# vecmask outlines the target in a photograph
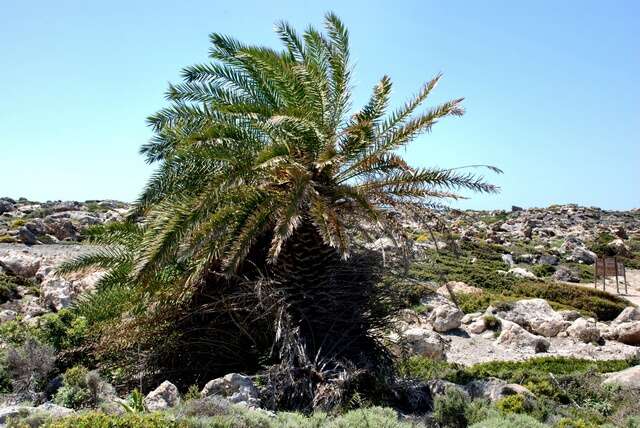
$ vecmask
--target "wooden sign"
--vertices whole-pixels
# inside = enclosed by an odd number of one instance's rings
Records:
[[[605,289],[605,278],[608,276],[615,276],[616,282],[616,287],[618,294],[620,294],[618,277],[622,276],[624,280],[625,290],[625,294],[627,294],[627,285],[626,274],[623,262],[615,257],[598,257],[595,262],[594,283],[597,288],[597,278],[602,276],[603,292]]]

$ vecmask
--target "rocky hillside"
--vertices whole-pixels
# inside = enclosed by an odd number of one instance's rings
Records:
[[[73,201],[50,201],[42,203],[29,201],[23,198],[16,200],[4,196],[0,201],[0,243],[22,243],[29,245],[80,241],[84,230],[89,226],[122,219],[128,208],[128,204],[112,200],[77,202]]]
[[[525,210],[515,207],[510,211],[448,211],[429,223],[429,227],[407,222],[407,232],[413,242],[415,257],[402,276],[390,269],[390,280],[399,284],[406,303],[395,319],[396,328],[382,337],[398,357],[405,374],[427,381],[434,400],[449,400],[452,387],[468,403],[471,399],[491,402],[499,408],[514,395],[534,406],[552,405],[558,414],[587,387],[590,400],[601,399],[601,382],[621,384],[624,390],[639,391],[640,313],[635,304],[640,303],[640,211],[617,212],[569,205]],[[78,275],[59,277],[54,268],[62,262],[94,250],[90,245],[80,245],[91,226],[123,219],[129,207],[119,201],[59,202],[39,203],[1,198],[0,205],[0,348],[3,352],[18,343],[21,329],[44,332],[56,340],[63,330],[65,340],[73,340],[77,320],[66,326],[66,309],[80,296],[91,291],[103,272],[91,271]],[[226,396],[225,406],[235,403],[257,412],[249,417],[274,417],[260,412],[260,390],[249,377],[231,373],[223,378],[211,380],[196,397]],[[593,265],[597,254],[617,255],[627,266],[627,284],[620,283],[620,295],[612,278],[594,290]],[[144,399],[145,408],[157,410],[179,409],[180,396],[174,385],[166,381]],[[637,407],[625,391],[606,397],[622,418]],[[9,415],[44,411],[39,408],[13,406],[0,413],[0,423]],[[393,254],[391,242],[382,238],[371,246]],[[66,408],[48,404],[46,414],[73,412]],[[115,403],[123,401],[109,388],[105,401]],[[618,420],[606,409],[599,411],[603,421]],[[568,374],[572,377],[549,380],[549,373]]]

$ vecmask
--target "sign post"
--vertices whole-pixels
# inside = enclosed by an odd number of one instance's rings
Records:
[[[619,280],[619,276],[623,276],[625,294],[628,294],[626,274],[624,264],[615,257],[598,257],[595,264],[594,281],[594,287],[597,287],[597,282],[598,276],[602,276],[602,281],[603,291],[605,291],[606,281],[606,276],[615,276],[617,293],[620,294]]]

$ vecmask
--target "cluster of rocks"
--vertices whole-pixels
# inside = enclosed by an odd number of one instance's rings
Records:
[[[577,311],[554,311],[545,299],[526,299],[497,307],[490,307],[484,312],[465,314],[444,296],[441,288],[440,292],[422,299],[428,312],[420,313],[410,310],[405,310],[398,314],[396,321],[397,331],[387,336],[395,352],[424,356],[434,359],[446,360],[467,365],[494,360],[520,360],[541,354],[579,357],[593,359],[623,359],[640,356],[640,311],[635,307],[628,307],[613,321],[606,323],[583,317]],[[452,287],[460,287],[459,282]]]
[[[13,244],[0,244],[0,273],[12,276],[22,281],[24,285],[17,287],[17,293],[15,297],[0,305],[0,322],[12,320],[20,316],[23,322],[30,323],[36,323],[40,316],[50,311],[56,311],[69,306],[76,297],[94,289],[97,282],[104,275],[104,271],[92,270],[64,277],[57,274],[55,268],[61,263],[96,250],[95,247],[83,245],[45,245],[28,247],[23,245],[17,246]]]
[[[231,373],[224,376],[210,381],[205,385],[200,394],[200,398],[204,400],[216,400],[226,403],[225,407],[234,404],[246,407],[253,410],[265,411],[260,409],[260,393],[250,377],[236,373]],[[16,404],[5,406],[0,406],[0,426],[4,426],[11,418],[22,418],[34,414],[44,414],[54,419],[64,417],[73,414],[74,410],[49,402],[36,406],[25,404]],[[181,397],[178,389],[172,382],[164,381],[155,389],[151,391],[144,397],[143,404],[145,409],[150,412],[167,410],[178,406],[181,402]],[[108,395],[101,397],[102,409],[112,413],[123,413],[124,407],[118,404],[127,404],[126,400],[119,398],[110,386]]]
[[[250,377],[236,373],[231,373],[222,377],[214,379],[206,383],[200,394],[200,398],[205,399],[214,397],[217,399],[224,399],[231,403],[245,406],[249,408],[256,409],[260,407],[260,396],[259,391]],[[174,407],[180,403],[180,395],[176,386],[168,381],[164,381],[155,389],[148,393],[144,399],[144,405],[147,410],[152,411],[165,410],[169,408]]]
[[[514,206],[511,211],[461,211],[453,210],[444,215],[444,220],[453,232],[466,239],[482,236],[490,242],[506,245],[516,241],[533,240],[544,243],[560,239],[568,239],[569,242],[559,248],[559,252],[573,252],[575,246],[571,243],[569,238],[575,238],[574,244],[592,240],[602,233],[611,233],[623,240],[640,233],[640,217],[635,211],[608,211],[593,207],[584,207],[576,205],[560,205],[543,208],[522,209]],[[571,256],[588,262],[588,256],[583,256],[581,250]]]
[[[4,196],[0,201],[0,242],[9,243],[23,243],[29,245],[44,244],[73,241],[78,241],[82,239],[82,232],[88,227],[94,225],[122,219],[129,209],[128,205],[122,202],[109,200],[80,202],[72,201],[57,201],[41,203],[33,202],[23,199],[15,200]]]

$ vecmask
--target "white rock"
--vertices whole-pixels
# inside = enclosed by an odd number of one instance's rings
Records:
[[[445,353],[447,346],[446,341],[437,333],[420,327],[416,327],[406,330],[403,334],[403,339],[409,350],[412,355],[418,355],[427,357],[436,360],[443,360],[445,357]]]
[[[502,321],[502,330],[495,342],[497,344],[515,350],[523,350],[527,352],[534,352],[536,353],[545,352],[550,348],[550,343],[546,338],[532,334],[521,327],[517,324],[506,321]]]
[[[508,265],[509,267],[513,267],[514,266],[514,262],[513,257],[511,254],[503,254],[501,257],[502,261]]]
[[[523,268],[519,267],[514,267],[510,269],[509,269],[508,273],[520,278],[531,279],[537,279],[536,275],[529,271]]]
[[[0,311],[0,322],[5,322],[15,320],[17,316],[17,313],[12,310],[7,309]]]
[[[167,380],[162,383],[156,389],[152,391],[145,397],[144,402],[145,407],[150,411],[164,410],[180,403],[180,399],[177,387]]]
[[[40,267],[40,259],[28,253],[15,251],[8,251],[0,254],[0,266],[15,275],[27,279],[33,277]]]
[[[486,325],[484,320],[483,318],[479,318],[470,324],[467,328],[468,331],[474,334],[479,334],[483,333],[486,329]]]
[[[480,312],[474,312],[476,313],[465,314],[461,320],[462,324],[469,324],[474,321],[481,316],[482,316],[482,313]]]
[[[463,318],[464,314],[461,310],[451,305],[446,304],[435,307],[428,316],[428,320],[431,324],[434,330],[438,332],[445,332],[460,327],[462,318]]]
[[[618,372],[613,373],[607,376],[607,379],[602,383],[607,384],[615,384],[620,386],[626,389],[630,389],[640,391],[640,365],[637,365]]]
[[[585,343],[590,343],[597,342],[600,338],[600,332],[595,323],[595,321],[590,321],[584,318],[579,318],[572,323],[566,330],[569,336],[573,337]]]
[[[46,402],[36,407],[37,411],[45,412],[54,418],[61,418],[69,415],[76,412],[74,410],[66,407],[60,406],[50,402]]]
[[[517,384],[510,384],[500,379],[490,377],[486,379],[475,380],[464,386],[465,391],[472,397],[475,398],[485,399],[490,401],[495,402],[510,395],[520,394],[530,398],[534,397],[532,393],[524,386]]]
[[[245,405],[252,407],[258,407],[260,403],[259,393],[252,380],[247,376],[236,373],[230,373],[223,377],[211,380],[206,384],[201,393],[202,398],[212,395],[219,395],[224,397],[233,403]]]
[[[620,324],[625,322],[636,321],[640,321],[640,311],[638,308],[629,306],[625,308],[612,322],[612,324]]]
[[[71,305],[73,294],[73,287],[71,282],[65,279],[57,277],[49,277],[42,283],[41,290],[41,297],[43,306],[53,309],[57,311]]]
[[[546,300],[542,299],[527,299],[511,303],[509,311],[500,311],[496,314],[501,318],[511,321],[525,328],[530,332],[548,337],[556,336],[560,332],[564,330],[571,324],[562,318],[562,315],[553,310]]]

